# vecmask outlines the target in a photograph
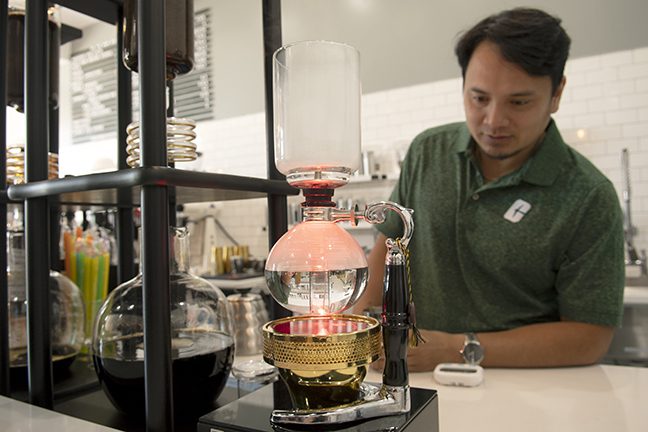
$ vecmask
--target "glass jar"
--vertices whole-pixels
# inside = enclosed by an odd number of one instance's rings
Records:
[[[60,273],[50,270],[49,275],[50,300],[51,304],[50,313],[50,332],[53,368],[55,376],[65,370],[74,360],[80,351],[84,340],[83,324],[84,320],[84,309],[80,289],[69,279]],[[8,285],[9,331],[10,365],[12,369],[12,378],[22,381],[26,378],[27,354],[27,308],[25,262],[25,239],[23,230],[8,229],[7,234],[8,248],[7,273]]]
[[[210,410],[226,384],[234,358],[234,335],[231,317],[231,307],[222,291],[203,279],[188,273],[189,261],[189,243],[187,228],[172,228],[170,238],[171,249],[170,256],[169,284],[171,303],[172,362],[174,407],[178,415],[200,415]],[[136,277],[120,285],[111,292],[100,309],[94,327],[92,350],[94,366],[104,391],[117,409],[127,414],[143,417],[145,402],[142,276],[141,271]]]
[[[340,43],[327,41],[304,41],[285,46],[277,50],[273,57],[273,77],[275,148],[275,161],[277,169],[284,174],[291,185],[301,188],[336,188],[347,183],[351,174],[360,167],[360,112],[361,90],[359,71],[359,52],[354,47]]]
[[[24,112],[25,92],[25,66],[25,0],[10,0],[9,4],[7,22],[7,48],[6,52],[7,66],[7,104],[20,112]],[[49,100],[52,108],[57,108],[59,99],[59,70],[60,48],[60,23],[58,9],[55,5],[48,9],[49,53]]]
[[[194,11],[193,0],[165,0],[166,21],[165,25],[166,33],[166,80],[173,80],[176,76],[188,73],[194,68]],[[137,0],[124,0],[123,5],[124,11],[123,30],[123,51],[122,55],[125,66],[133,72],[138,72],[138,41],[137,30],[138,24]]]

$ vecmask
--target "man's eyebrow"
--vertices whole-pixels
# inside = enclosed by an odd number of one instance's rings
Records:
[[[530,90],[526,91],[523,91],[514,93],[509,96],[513,97],[527,97],[535,95],[535,92]]]
[[[472,92],[485,95],[488,94],[487,92],[483,90],[476,87],[471,87],[469,90]]]
[[[513,93],[508,96],[512,97],[527,97],[535,95],[535,92],[531,90],[524,90],[526,91],[521,91]],[[468,90],[472,92],[483,95],[488,95],[489,93],[477,87],[472,87]]]

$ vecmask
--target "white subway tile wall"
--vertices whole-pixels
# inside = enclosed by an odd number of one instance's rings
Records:
[[[566,69],[567,83],[560,110],[554,117],[566,141],[589,159],[607,175],[614,184],[622,203],[624,184],[621,162],[622,149],[627,148],[630,154],[631,214],[633,225],[638,229],[634,244],[639,250],[648,248],[648,47],[570,60]],[[428,127],[464,119],[461,92],[461,79],[457,78],[363,95],[362,146],[365,151],[373,151],[380,164],[380,173],[394,176],[398,169],[398,161],[414,136]],[[188,166],[200,170],[262,177],[266,176],[264,113],[258,113],[241,117],[217,121],[201,122],[197,130],[199,147],[204,157]],[[265,200],[226,202],[218,217],[239,242],[249,244],[253,255],[264,256],[268,249],[266,222]],[[362,188],[355,185],[354,189],[359,201],[363,198]],[[388,196],[390,184],[384,187],[384,199]],[[352,196],[340,189],[337,195]],[[373,189],[371,199],[377,194]]]
[[[206,121],[198,123],[196,143],[202,156],[195,161],[183,164],[181,168],[195,170],[265,178],[267,170],[266,165],[266,153],[265,116],[263,112],[217,121]],[[264,258],[268,252],[267,223],[267,199],[246,200],[223,202],[218,205],[219,210],[215,216],[237,243],[249,246],[251,255],[258,258]],[[233,244],[222,232],[217,232],[217,241],[224,246]]]

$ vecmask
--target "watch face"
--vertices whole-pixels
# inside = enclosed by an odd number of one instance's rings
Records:
[[[463,351],[462,351],[465,361],[470,364],[478,364],[482,361],[484,356],[482,347],[477,343],[472,342],[468,342],[464,347]]]

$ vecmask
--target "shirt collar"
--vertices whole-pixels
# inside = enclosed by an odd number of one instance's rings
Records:
[[[568,149],[561,136],[557,128],[553,119],[551,119],[544,138],[538,149],[532,157],[524,164],[529,166],[521,178],[526,182],[542,186],[548,186],[553,184],[569,157]]]
[[[464,126],[459,129],[459,133],[456,141],[455,142],[455,149],[457,153],[464,153],[468,156],[470,155],[472,146],[474,142],[470,133],[467,127],[466,122],[462,125]]]
[[[548,186],[552,184],[560,172],[564,162],[568,157],[568,150],[557,128],[553,119],[551,119],[546,131],[545,135],[537,150],[516,173],[521,174],[521,180],[533,184],[544,186]],[[457,153],[463,153],[469,160],[471,157],[472,149],[476,144],[464,122],[464,127],[461,128],[455,144],[455,149]]]

